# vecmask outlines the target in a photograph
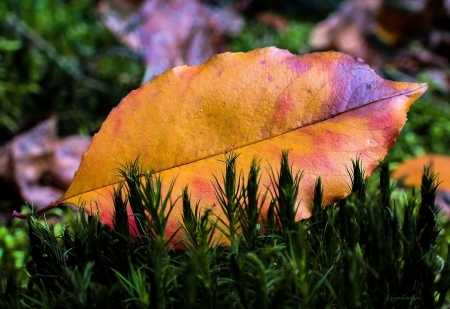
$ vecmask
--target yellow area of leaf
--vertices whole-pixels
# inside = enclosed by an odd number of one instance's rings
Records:
[[[423,172],[426,166],[430,166],[431,171],[438,175],[437,180],[440,183],[438,189],[450,191],[450,157],[442,155],[430,154],[411,159],[401,164],[392,172],[391,177],[401,183],[401,185],[408,186],[421,186]]]
[[[289,158],[295,170],[303,171],[298,198],[299,208],[297,219],[309,217],[313,188],[317,177],[321,176],[324,188],[324,203],[329,204],[349,194],[349,177],[346,169],[356,157],[360,157],[369,176],[393,144],[406,120],[406,114],[411,104],[421,96],[427,88],[426,84],[401,83],[383,80],[360,59],[336,52],[316,53],[300,56],[272,47],[244,53],[227,53],[214,56],[205,64],[195,67],[180,66],[167,71],[128,95],[108,116],[84,157],[72,185],[57,203],[66,203],[96,205],[103,223],[112,225],[113,207],[112,199],[113,185],[121,181],[117,168],[139,157],[143,167],[161,172],[166,190],[170,182],[176,177],[173,200],[180,195],[184,186],[188,185],[193,201],[201,200],[201,206],[210,208],[219,216],[221,211],[214,194],[212,182],[214,174],[220,179],[224,151],[233,150],[240,155],[237,161],[238,171],[242,169],[245,175],[254,157],[261,159],[261,191],[271,187],[268,166],[278,167],[282,150],[289,150]],[[182,206],[179,200],[172,214],[167,233],[174,230],[181,221]]]

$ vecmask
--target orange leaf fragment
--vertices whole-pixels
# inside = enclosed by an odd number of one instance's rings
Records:
[[[112,226],[113,210],[113,186],[123,180],[115,169],[139,157],[143,167],[159,171],[163,179],[163,190],[167,190],[170,182],[176,177],[172,200],[181,195],[183,186],[189,185],[192,201],[201,200],[201,207],[209,208],[220,217],[221,210],[216,199],[212,183],[213,175],[220,177],[224,152],[232,150],[240,154],[236,162],[238,171],[242,169],[246,176],[253,157],[261,159],[261,188],[272,187],[267,167],[278,167],[282,150],[289,150],[289,159],[295,170],[303,170],[298,199],[298,219],[309,218],[315,180],[321,175],[325,194],[322,201],[328,205],[350,194],[349,178],[346,168],[357,157],[361,157],[367,176],[373,171],[395,141],[406,120],[406,114],[411,104],[427,90],[426,84],[401,83],[382,79],[360,59],[336,52],[316,53],[301,56],[293,55],[286,51],[271,47],[244,53],[226,53],[214,56],[205,64],[195,67],[180,66],[167,71],[128,95],[109,115],[96,135],[88,151],[84,154],[81,164],[69,189],[55,204],[84,202],[99,211],[101,222]],[[182,204],[178,200],[166,231],[169,236],[182,222]]]
[[[401,164],[392,172],[391,177],[400,182],[401,185],[406,186],[421,186],[423,172],[425,166],[430,166],[431,170],[438,176],[439,185],[438,189],[443,190],[450,191],[450,157],[442,155],[430,154],[411,159]]]

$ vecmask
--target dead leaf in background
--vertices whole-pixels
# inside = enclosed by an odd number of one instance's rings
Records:
[[[379,50],[369,50],[373,48],[377,49],[374,39],[374,35],[381,41],[389,45],[396,44],[405,39],[429,28],[430,23],[429,18],[425,18],[426,0],[407,1],[404,5],[401,1],[365,0],[348,0],[342,4],[339,10],[334,13],[324,21],[318,24],[312,33],[310,40],[313,47],[320,49],[329,49],[334,46],[341,51],[348,52],[353,55],[364,59],[373,66],[375,64],[369,61]],[[368,58],[363,58],[367,54]]]
[[[261,22],[269,25],[275,29],[279,31],[285,30],[288,26],[289,25],[289,21],[283,16],[272,12],[262,12],[256,15],[256,19]]]
[[[98,6],[105,24],[124,44],[132,48],[143,57],[146,67],[146,72],[142,82],[148,82],[157,75],[172,67],[185,64],[192,66],[201,64],[213,55],[227,50],[225,39],[227,35],[233,34],[239,31],[243,24],[241,17],[230,8],[227,9],[207,6],[195,0],[148,0],[140,4],[138,0],[133,6],[125,0],[121,1],[117,0],[113,1],[104,0],[99,2]]]
[[[39,209],[60,196],[68,188],[79,165],[82,155],[87,149],[91,141],[91,137],[70,136],[60,140],[57,136],[56,129],[57,118],[53,116],[44,121],[27,131],[15,137],[10,143],[5,146],[5,150],[0,157],[0,176],[5,179],[16,187],[23,199]]]
[[[450,218],[450,191],[444,190],[439,190],[436,195],[435,204],[440,211],[445,217]]]
[[[448,9],[450,1],[446,0],[350,0],[343,3],[341,8],[324,21],[318,24],[311,34],[310,41],[312,47],[318,50],[338,50],[363,59],[374,68],[390,65],[392,69],[414,76],[420,72],[430,76],[440,76],[439,83],[444,90],[450,90],[450,75],[447,69],[450,63],[450,13]],[[414,48],[409,46],[410,42],[414,42]],[[435,71],[440,71],[439,75]]]
[[[380,0],[353,0],[344,2],[338,11],[329,16],[326,20],[318,24],[314,29],[310,37],[310,43],[312,47],[318,50],[337,50],[361,58],[374,68],[378,68],[382,64],[382,60],[379,54],[377,53],[373,42],[367,38],[373,30],[374,26],[374,15],[380,4]]]
[[[424,166],[429,166],[438,175],[439,185],[439,190],[446,190],[450,191],[450,157],[448,156],[432,154],[429,154],[408,160],[400,165],[392,172],[391,177],[396,180],[399,181],[400,185],[407,186],[420,186],[424,169]]]
[[[379,39],[386,43],[391,45],[400,43],[420,32],[428,29],[430,25],[429,17],[426,13],[427,4],[428,0],[388,0],[390,1],[380,0],[373,17],[375,21],[373,31]]]
[[[407,187],[420,187],[421,185],[424,167],[429,166],[432,171],[437,175],[437,180],[439,184],[435,203],[438,208],[442,209],[442,213],[446,216],[450,218],[450,157],[442,155],[430,154],[408,160],[401,164],[392,172],[391,177],[399,182],[399,185]]]

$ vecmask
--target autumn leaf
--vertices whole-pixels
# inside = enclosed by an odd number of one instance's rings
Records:
[[[80,163],[82,154],[86,151],[91,141],[90,137],[85,137],[73,135],[60,139],[57,135],[57,117],[51,116],[30,129],[18,135],[10,142],[4,146],[4,150],[0,155],[0,177],[11,183],[14,188],[16,188],[23,200],[31,204],[39,209],[46,206],[59,197],[67,190]]]
[[[362,58],[372,67],[376,69],[387,66],[411,76],[426,75],[443,89],[448,91],[450,87],[450,78],[447,68],[449,67],[450,55],[448,51],[450,47],[450,32],[436,25],[450,24],[450,1],[439,1],[439,5],[432,4],[426,0],[411,1],[407,0],[347,0],[342,2],[340,8],[324,20],[316,25],[311,34],[309,44],[316,50],[336,50]],[[390,45],[390,52],[386,54],[386,45]],[[418,47],[414,49],[409,48],[411,43]]]
[[[422,183],[422,178],[425,166],[430,168],[430,169],[437,177],[436,179],[438,183],[435,205],[445,217],[450,218],[450,156],[432,154],[428,154],[407,160],[398,166],[391,174],[391,178],[397,180],[401,186],[410,187],[420,187]]]
[[[180,196],[184,187],[188,184],[193,202],[199,200],[202,206],[221,216],[221,210],[214,194],[213,175],[220,176],[224,152],[233,150],[238,153],[237,168],[247,174],[253,158],[261,159],[261,186],[272,188],[267,168],[279,166],[282,150],[288,150],[290,162],[295,170],[303,171],[298,198],[297,220],[311,216],[310,206],[317,177],[322,177],[324,192],[323,203],[328,205],[350,194],[347,167],[359,156],[365,167],[366,177],[373,171],[395,141],[405,121],[409,106],[427,90],[426,84],[401,83],[381,79],[360,59],[336,52],[316,53],[300,56],[272,47],[244,53],[226,53],[214,56],[205,64],[195,67],[180,66],[167,71],[128,95],[108,116],[86,153],[71,185],[64,195],[51,206],[66,203],[76,204],[85,203],[88,211],[100,212],[100,221],[112,227],[113,213],[113,186],[123,181],[116,169],[139,157],[142,166],[159,171],[163,181],[163,190],[167,190],[171,181],[176,178],[172,201]],[[179,199],[171,215],[167,229],[168,235],[180,226],[182,207]]]
[[[139,0],[135,1],[123,0],[112,1],[102,0],[97,3],[104,23],[121,41],[141,55],[146,66],[146,71],[143,79],[145,83],[167,69],[181,64],[194,65],[201,64],[214,54],[228,50],[226,46],[226,37],[239,32],[243,25],[242,19],[232,7],[224,8],[208,6],[197,0]]]
[[[416,186],[420,187],[421,185],[423,172],[425,167],[429,166],[432,171],[437,175],[439,183],[438,189],[443,190],[450,191],[450,157],[448,156],[433,154],[429,154],[408,160],[400,165],[392,172],[391,177],[400,182],[401,185],[409,187]]]

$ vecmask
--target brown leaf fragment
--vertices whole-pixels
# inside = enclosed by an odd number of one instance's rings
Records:
[[[398,71],[402,77],[408,79],[404,74],[414,78],[420,74],[433,80],[437,77],[437,84],[445,91],[450,90],[450,75],[448,69],[450,61],[450,19],[449,0],[347,0],[341,5],[340,9],[316,26],[311,35],[310,40],[311,46],[318,50],[338,50],[360,58],[376,69],[382,69],[392,73]]]
[[[91,141],[90,137],[70,136],[60,140],[57,135],[56,126],[57,118],[52,116],[29,130],[15,137],[10,143],[5,146],[5,150],[0,156],[0,176],[12,184],[17,189],[23,200],[33,205],[39,209],[58,197],[67,189],[73,178],[74,173],[77,169],[81,160],[82,155],[87,149]]]
[[[143,82],[149,81],[169,68],[184,64],[192,66],[201,64],[215,54],[226,50],[225,37],[239,31],[243,23],[241,17],[231,8],[213,8],[205,5],[196,0],[148,0],[143,2],[136,11],[123,11],[117,3],[126,1],[104,1],[99,2],[99,10],[106,25],[120,40],[141,55],[147,67]]]
[[[281,31],[287,28],[289,24],[289,21],[284,17],[275,13],[271,12],[262,12],[256,15],[256,19],[263,23],[267,24],[279,31]]]
[[[447,218],[450,219],[450,191],[446,190],[441,190],[439,191],[438,191],[436,196],[435,203],[436,207],[439,209],[441,214]]]
[[[374,15],[380,5],[380,0],[363,0],[353,1],[345,1],[340,9],[333,14],[324,21],[318,24],[313,31],[310,38],[310,43],[313,48],[320,50],[338,50],[363,59],[373,67],[378,68],[381,64],[381,58],[374,50],[373,42],[367,39],[371,34],[375,26]]]

